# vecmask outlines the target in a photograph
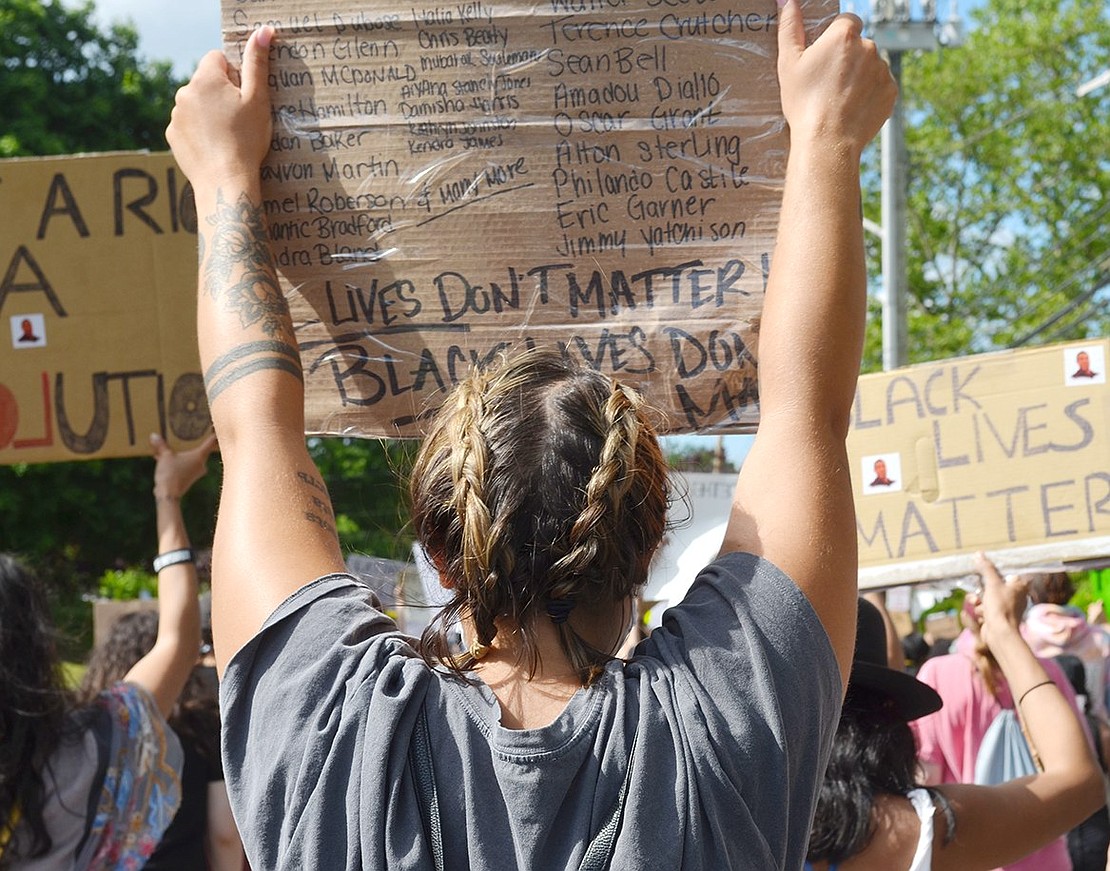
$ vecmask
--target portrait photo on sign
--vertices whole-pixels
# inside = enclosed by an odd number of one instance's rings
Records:
[[[1069,386],[1077,386],[1106,383],[1106,371],[1104,349],[1100,344],[1090,346],[1074,346],[1066,349],[1062,352],[1064,369],[1065,383]]]
[[[861,458],[860,480],[864,483],[862,488],[864,496],[880,493],[900,492],[902,488],[902,475],[900,455],[897,451],[888,453],[867,455]]]
[[[12,345],[16,349],[42,347],[46,346],[45,320],[43,314],[24,314],[10,316]]]

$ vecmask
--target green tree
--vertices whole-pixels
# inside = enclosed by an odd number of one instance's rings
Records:
[[[0,157],[144,148],[165,150],[164,132],[175,91],[182,83],[174,78],[169,62],[148,62],[137,54],[138,37],[133,28],[119,23],[101,31],[92,20],[93,3],[72,7],[53,0],[0,0]]]
[[[685,472],[711,472],[734,473],[738,471],[734,463],[726,458],[722,447],[709,447],[687,444],[675,444],[665,449],[665,456],[668,466],[672,469]]]
[[[310,452],[329,488],[336,517],[336,526],[344,552],[355,552],[403,560],[409,557],[413,538],[409,522],[404,484],[411,469],[417,443],[413,441],[386,440],[377,441],[342,438],[314,438],[309,440]]]
[[[109,568],[150,564],[156,542],[152,494],[153,460],[140,458],[45,464],[19,464],[0,468],[0,538],[4,549],[21,552],[53,575],[72,571],[84,580]],[[213,472],[195,486],[182,504],[192,539],[200,546],[211,540],[215,505],[218,495],[218,469],[213,460]]]
[[[91,641],[91,610],[82,597],[95,591],[96,580],[107,568],[149,567],[156,543],[152,491],[153,461],[148,459],[116,459],[0,467],[0,549],[18,553],[34,567],[40,580],[46,585],[57,622],[66,638],[66,654],[80,659]],[[182,504],[193,541],[201,548],[211,541],[219,483],[218,469],[213,460],[213,472],[195,486]]]
[[[1110,66],[1110,21],[1107,4],[1074,0],[988,0],[972,12],[968,37],[961,48],[905,54],[903,79],[909,159],[909,357],[912,363],[1024,344],[1039,344],[1105,335],[1110,324],[1110,202],[1110,87],[1079,98],[1075,87]],[[866,214],[878,221],[877,147],[868,156]],[[866,368],[878,369],[882,354],[877,306],[868,333]],[[870,241],[872,274],[879,274],[878,246]]]
[[[69,638],[67,652],[79,659],[91,640],[91,614],[83,597],[94,592],[97,580],[107,568],[149,567],[156,541],[152,495],[153,460],[140,458],[45,464],[18,464],[0,469],[0,548],[21,554],[33,564],[41,580],[49,586],[57,620]],[[329,487],[336,515],[336,526],[344,550],[406,560],[413,540],[407,522],[402,482],[410,469],[416,442],[310,438],[310,451]],[[191,489],[182,506],[194,545],[206,548],[213,538],[220,477],[218,457],[210,461],[211,472]]]
[[[0,157],[59,154],[141,148],[165,149],[164,132],[179,81],[172,76],[169,63],[151,63],[138,56],[136,31],[122,24],[100,30],[92,20],[92,3],[71,7],[52,0],[0,0]],[[0,467],[0,547],[25,555],[49,587],[63,630],[73,637],[78,648],[87,641],[90,628],[88,609],[80,599],[106,567],[146,564],[155,542],[151,498],[151,460],[111,460],[78,463]],[[210,537],[217,487],[213,480],[191,496],[186,508],[198,542]]]

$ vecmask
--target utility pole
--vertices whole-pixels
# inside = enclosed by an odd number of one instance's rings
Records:
[[[716,448],[714,452],[712,466],[712,472],[717,473],[723,472],[726,461],[726,455],[724,439],[724,435],[718,435],[717,438]]]
[[[898,368],[907,364],[907,297],[908,293],[906,224],[908,163],[904,133],[904,103],[901,94],[902,54],[915,50],[932,50],[940,46],[956,46],[962,43],[962,31],[955,0],[951,0],[950,14],[946,21],[938,22],[935,0],[921,0],[922,20],[910,20],[909,0],[871,0],[870,17],[870,36],[886,57],[899,92],[892,114],[882,129],[881,144],[882,216],[881,220],[883,305],[882,310],[883,370]]]
[[[881,130],[881,212],[882,230],[881,253],[883,289],[882,310],[882,332],[883,370],[888,371],[907,364],[907,302],[908,288],[906,238],[907,187],[907,158],[904,135],[904,106],[901,94],[902,50],[886,50],[891,72],[900,90],[891,115]]]

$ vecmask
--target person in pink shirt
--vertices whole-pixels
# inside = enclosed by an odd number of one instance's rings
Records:
[[[965,629],[956,640],[953,653],[928,659],[917,673],[918,679],[935,689],[945,702],[939,711],[916,720],[910,724],[918,743],[919,760],[926,784],[973,783],[977,756],[985,734],[995,717],[1005,708],[1015,708],[1015,702],[1007,682],[992,655],[980,641],[977,622],[967,611],[974,597],[969,596],[964,615]],[[1004,866],[1007,871],[1072,871],[1065,837],[1061,837],[1014,864]],[[1079,711],[1074,691],[1058,665],[1051,660],[1040,659],[1043,669],[1076,713],[1090,741],[1090,734]],[[1031,696],[1026,705],[1036,701]]]
[[[1106,661],[1110,654],[1110,636],[1104,627],[1089,624],[1083,610],[1068,604],[1076,590],[1065,572],[1027,574],[1020,577],[1029,584],[1029,591],[1033,604],[1026,613],[1022,628],[1023,635],[1035,654],[1043,658],[1050,658],[1065,654],[1073,655],[1083,663],[1089,710],[1095,717],[1104,722],[1110,719],[1107,704],[1107,690],[1110,674]]]

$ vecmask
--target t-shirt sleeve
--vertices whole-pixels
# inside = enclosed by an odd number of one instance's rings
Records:
[[[220,687],[223,768],[232,805],[245,844],[252,845],[248,858],[254,867],[282,867],[284,849],[294,839],[304,807],[321,782],[345,766],[344,777],[355,790],[358,772],[350,769],[357,754],[351,745],[365,739],[362,724],[376,716],[370,705],[375,683],[391,679],[382,673],[383,665],[412,657],[390,657],[390,652],[406,644],[392,620],[378,609],[372,591],[348,575],[327,575],[300,589],[277,608],[260,630],[230,661]]]
[[[691,743],[706,743],[697,750],[713,761],[704,767],[707,781],[715,778],[722,795],[739,792],[748,810],[772,840],[777,838],[790,849],[790,839],[805,839],[818,788],[836,731],[842,697],[839,669],[828,636],[805,596],[788,576],[771,563],[750,554],[736,553],[720,557],[702,571],[681,604],[665,612],[662,624],[638,650],[661,665],[660,685],[673,695],[672,704]],[[790,819],[762,820],[760,815],[772,808],[780,815],[784,807]]]

